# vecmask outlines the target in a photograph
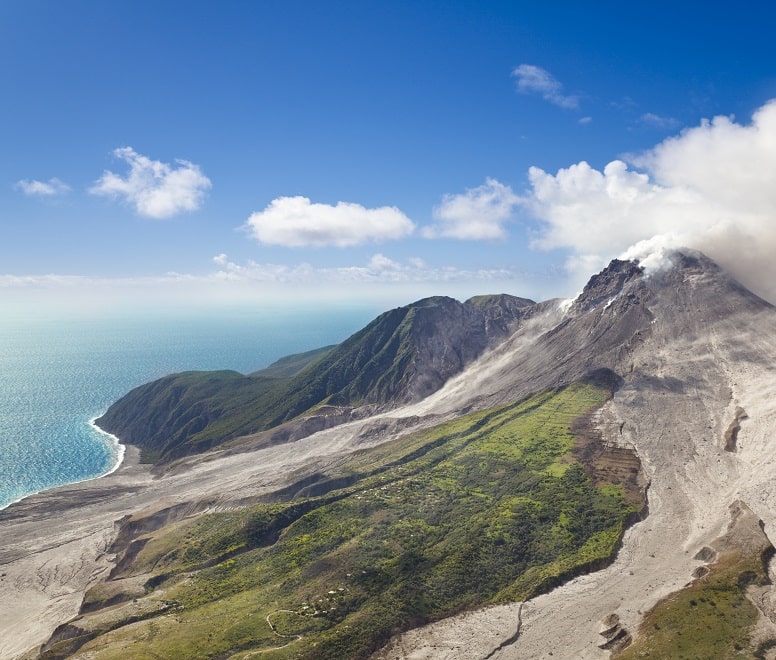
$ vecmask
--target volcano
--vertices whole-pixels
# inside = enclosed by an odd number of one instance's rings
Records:
[[[558,323],[529,337],[517,335],[483,362],[481,396],[501,398],[507,392],[561,382],[591,367],[612,369],[622,379],[613,398],[601,409],[598,421],[604,443],[635,448],[649,485],[649,515],[627,531],[617,560],[604,570],[584,576],[522,605],[509,605],[442,622],[400,641],[403,648],[428,655],[428,649],[451,647],[478,630],[494,631],[494,620],[505,643],[492,658],[600,658],[623,648],[634,637],[654,635],[661,603],[707,577],[707,566],[738,547],[755,549],[762,573],[750,594],[757,611],[758,629],[754,641],[769,649],[776,619],[768,561],[776,522],[776,498],[773,487],[776,469],[776,314],[772,305],[752,294],[702,254],[687,250],[671,253],[668,266],[649,274],[631,262],[615,262],[592,279]],[[642,657],[682,657],[676,646],[669,656],[647,647]],[[700,651],[690,643],[682,650],[691,658]],[[484,656],[492,652],[492,641],[479,647]]]
[[[574,300],[535,302],[509,296],[483,296],[464,303],[435,297],[387,313],[342,344],[292,359],[247,377],[231,373],[177,375],[140,387],[114,404],[99,424],[133,444],[127,455],[157,461],[152,470],[132,461],[110,477],[37,495],[0,512],[1,544],[0,650],[4,656],[111,657],[148,640],[154,629],[167,644],[179,636],[203,657],[209,657],[205,617],[229,616],[223,608],[251,597],[259,558],[280,546],[328,609],[309,600],[260,612],[271,641],[258,643],[249,630],[228,648],[232,658],[255,652],[311,657],[448,658],[526,658],[691,657],[765,656],[776,643],[776,605],[769,564],[776,516],[776,308],[744,288],[703,254],[689,249],[665,253],[658,269],[633,261],[613,260]],[[557,439],[567,431],[578,438],[569,456],[549,460],[538,477],[520,473],[515,483],[543,489],[577,459],[585,467],[574,483],[589,479],[605,497],[624,491],[629,525],[611,551],[525,590],[526,576],[509,576],[478,602],[464,584],[442,616],[421,609],[435,597],[422,569],[448,575],[460,544],[478,541],[450,535],[432,547],[411,540],[443,527],[443,516],[411,531],[385,512],[378,524],[391,526],[382,573],[365,566],[361,583],[349,571],[330,584],[323,579],[351,559],[345,513],[338,508],[342,545],[319,544],[308,555],[296,539],[314,539],[330,507],[400,500],[411,486],[417,503],[482,501],[510,469],[470,457],[477,442],[502,437],[496,429],[547,404],[559,407],[530,433],[543,438],[541,427],[563,417],[556,394],[589,388],[606,394],[583,415],[546,436]],[[375,642],[353,639],[371,588],[392,589],[399,580],[414,610]],[[520,545],[485,516],[479,529],[495,559]],[[541,529],[525,549],[509,552],[549,552],[560,531],[577,530],[564,512],[554,523],[552,543]],[[315,656],[315,651],[349,639],[351,656]],[[26,633],[15,609],[46,623]],[[498,445],[499,461],[508,453],[530,463],[525,450]],[[608,532],[596,526],[592,537],[579,537],[585,549]],[[567,561],[561,548],[539,572]],[[459,441],[462,453],[433,456]],[[417,459],[430,461],[412,474]],[[518,497],[509,511],[523,511]],[[359,540],[373,552],[376,541]]]

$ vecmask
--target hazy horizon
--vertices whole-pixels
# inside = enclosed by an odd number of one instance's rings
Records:
[[[761,295],[775,302],[776,196],[769,176],[776,165],[776,83],[769,26],[776,10],[766,4],[748,12],[671,5],[583,7],[571,2],[548,7],[465,2],[443,7],[430,3],[346,3],[330,8],[310,1],[221,6],[203,2],[154,4],[143,1],[130,4],[5,2],[0,9],[0,83],[7,92],[0,113],[5,158],[0,163],[0,303],[23,312],[50,307],[94,309],[164,307],[361,302],[387,309],[429,295],[467,296],[502,292],[538,300],[571,296],[608,261],[642,242],[700,248]]]

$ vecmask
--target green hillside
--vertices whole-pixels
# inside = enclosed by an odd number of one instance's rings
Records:
[[[365,658],[394,633],[468,608],[526,598],[576,573],[603,565],[615,552],[627,520],[641,505],[619,485],[590,478],[596,467],[576,463],[571,422],[601,405],[610,393],[589,383],[547,392],[510,405],[473,414],[356,454],[327,484],[319,484],[317,497],[254,504],[247,508],[186,519],[130,541],[111,579],[93,588],[86,596],[83,616],[59,631],[44,657],[65,657],[78,649],[91,658],[125,658],[131,645],[132,658],[252,658]]]
[[[346,405],[399,403],[428,395],[483,352],[492,340],[506,337],[513,323],[533,307],[534,302],[505,295],[479,297],[465,303],[443,297],[430,298],[386,312],[337,346],[285,358],[265,369],[246,376],[232,371],[178,373],[136,388],[112,405],[97,422],[101,428],[144,450],[144,459],[163,463],[185,455],[206,451],[233,438],[270,429],[324,404]]]

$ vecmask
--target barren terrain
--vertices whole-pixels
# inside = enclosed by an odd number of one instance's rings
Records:
[[[118,529],[117,522],[129,515],[142,524],[153,524],[154,513],[182,515],[235,506],[248,498],[275,490],[336,462],[355,448],[387,441],[398,434],[454,416],[466,408],[487,406],[577,378],[586,366],[612,368],[624,381],[596,420],[606,443],[635,448],[649,483],[649,516],[628,530],[615,563],[602,571],[582,576],[531,601],[466,613],[395,637],[375,658],[608,658],[603,632],[620,625],[621,637],[636,634],[644,614],[658,601],[693,580],[693,572],[715,555],[699,551],[724,535],[730,522],[730,505],[740,499],[764,522],[764,532],[773,539],[776,522],[776,443],[776,310],[746,295],[733,296],[702,276],[689,274],[683,287],[674,287],[670,297],[641,289],[639,302],[621,297],[576,314],[555,304],[422,402],[325,430],[293,443],[245,451],[225,450],[205,458],[186,461],[186,467],[159,477],[137,463],[137,452],[130,448],[124,465],[112,476],[39,494],[0,512],[0,658],[18,658],[45,642],[55,627],[77,615],[84,590],[111,571],[113,557],[107,553]],[[597,338],[603,324],[610,328],[627,318],[627,337],[613,341]],[[772,627],[771,591],[762,592],[763,627]],[[592,366],[584,342],[601,347]],[[658,293],[669,287],[649,284]],[[564,332],[547,333],[549,329],[563,326]]]

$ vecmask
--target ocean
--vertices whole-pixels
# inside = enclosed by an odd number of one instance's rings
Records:
[[[283,356],[341,342],[376,316],[376,310],[345,308],[334,310],[246,309],[206,313],[160,312],[130,315],[42,317],[36,318],[13,317],[0,319],[0,509],[34,492],[98,477],[116,469],[124,450],[116,440],[91,424],[111,403],[134,387],[170,373],[188,370],[232,369],[246,374],[264,367]]]

